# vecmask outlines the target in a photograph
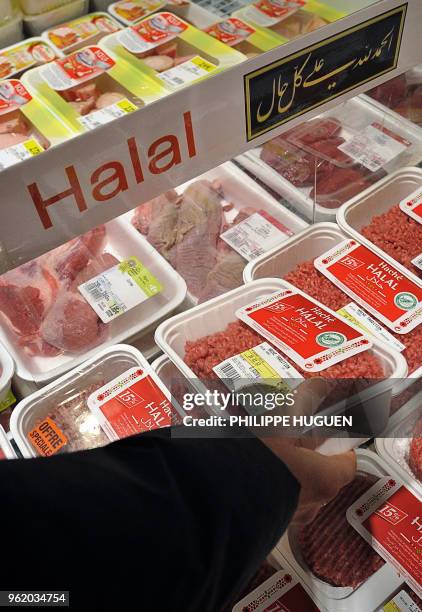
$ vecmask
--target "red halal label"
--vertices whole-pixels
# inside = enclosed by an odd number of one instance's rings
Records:
[[[188,24],[182,21],[172,14],[163,12],[153,16],[143,21],[137,25],[130,27],[135,32],[145,41],[154,45],[168,41],[180,35],[188,28]]]
[[[375,252],[352,240],[346,240],[315,260],[315,267],[353,299],[396,333],[405,334],[418,326],[422,321],[422,288],[392,264],[388,262]]]
[[[300,367],[306,371],[320,371],[351,356],[366,350],[372,346],[370,340],[344,320],[302,292],[292,288],[292,290],[284,290],[238,310],[235,314],[247,324],[290,357]]]
[[[17,109],[21,107],[33,99],[32,97],[19,80],[10,79],[8,80],[0,81],[0,115],[2,115]]]
[[[283,17],[301,8],[306,4],[305,0],[261,0],[253,4],[256,8],[270,17],[277,18]]]
[[[107,425],[106,432],[111,427],[115,438],[121,438],[156,429],[171,426],[172,405],[163,391],[149,374],[140,369],[132,369],[89,398],[88,403],[95,413],[100,412]]]
[[[108,70],[114,66],[115,62],[99,47],[91,46],[76,52],[62,59],[56,60],[55,64],[62,69],[69,78],[75,81],[83,81],[89,78],[92,78]]]
[[[384,559],[393,563],[399,571],[403,571],[409,577],[409,584],[422,598],[422,503],[405,486],[401,486],[371,514],[363,522],[363,526],[378,545],[376,549]]]
[[[245,40],[255,33],[256,30],[248,24],[241,20],[236,18],[230,18],[217,23],[204,30],[209,34],[215,38],[228,45],[233,46]]]

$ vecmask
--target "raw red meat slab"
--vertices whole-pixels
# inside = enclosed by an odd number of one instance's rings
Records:
[[[313,574],[328,584],[338,587],[358,587],[384,565],[384,561],[347,521],[346,516],[347,509],[366,491],[376,482],[377,478],[367,475],[358,475],[353,482],[342,489],[335,499],[330,502],[320,510],[314,520],[299,531],[298,536],[303,557]]]

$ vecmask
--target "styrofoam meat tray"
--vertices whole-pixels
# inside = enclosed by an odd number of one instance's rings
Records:
[[[376,121],[412,143],[403,153],[384,166],[384,170],[389,173],[403,166],[415,165],[422,160],[422,130],[416,131],[414,125],[409,122],[403,122],[400,116],[395,117],[379,108],[360,96],[357,96],[319,116],[335,118],[346,125],[339,135],[346,136],[351,134],[349,127],[356,131],[360,131],[367,126]],[[337,209],[324,207],[315,203],[315,219],[314,216],[314,201],[309,197],[312,187],[300,188],[296,187],[267,164],[260,159],[261,147],[257,147],[235,158],[239,163],[279,194],[296,204],[298,210],[310,220],[318,221],[334,221]],[[363,190],[359,196],[365,194],[367,190]]]
[[[247,283],[260,278],[277,277],[282,277],[291,271],[299,264],[318,257],[342,241],[347,237],[336,224],[327,222],[313,225],[303,231],[299,234],[290,238],[286,243],[261,256],[255,261],[248,263],[244,271],[244,282]],[[393,396],[397,395],[422,374],[422,365],[408,376],[408,373],[398,374],[396,378],[407,378],[396,384],[393,390]],[[396,262],[367,241],[371,248],[378,251],[385,259],[389,259],[396,264]],[[421,284],[420,280],[415,277],[417,282]],[[403,271],[407,273],[406,269],[402,267]]]
[[[147,331],[152,325],[171,313],[182,303],[186,295],[186,285],[184,281],[173,269],[135,229],[125,218],[121,217],[109,222],[106,226],[107,232],[106,242],[103,251],[113,254],[120,262],[135,255],[161,283],[163,287],[163,291],[113,320],[110,324],[110,334],[104,343],[86,352],[79,354],[65,353],[56,357],[50,357],[30,356],[17,346],[16,336],[3,320],[0,327],[0,339],[14,359],[17,373],[23,379],[44,383],[59,376],[97,353],[100,347],[108,346],[118,343]]]
[[[341,229],[347,234],[381,254],[386,260],[390,260],[397,268],[401,270],[417,284],[422,285],[421,279],[408,269],[378,247],[360,233],[361,229],[369,223],[372,217],[384,213],[422,185],[422,170],[414,167],[407,167],[396,171],[340,207],[337,213],[337,222]],[[419,378],[422,374],[422,365],[410,374],[410,378]]]
[[[211,182],[217,180],[221,182],[225,197],[222,204],[233,204],[233,209],[224,215],[229,223],[233,222],[238,213],[247,206],[259,210],[263,210],[290,229],[295,234],[307,227],[308,223],[278,202],[250,177],[232,162],[226,162],[220,166],[201,175],[183,184],[176,189],[178,194],[182,194],[190,184],[200,180],[207,180]],[[188,291],[187,295],[192,305],[198,303],[198,298]],[[127,213],[127,218],[131,220],[134,215],[133,211]]]
[[[408,455],[413,429],[418,420],[422,417],[422,390],[403,406],[391,417],[388,428],[385,432],[384,437],[379,437],[375,439],[375,447],[378,453],[398,474],[403,481],[407,482],[411,481],[413,487],[422,495],[422,482],[417,480],[408,463]]]
[[[301,554],[294,527],[290,527],[276,547],[292,566],[301,579],[322,603],[326,612],[373,612],[388,596],[392,592],[402,584],[403,579],[390,564],[386,563],[366,581],[356,589],[349,587],[335,587],[314,576],[307,566]],[[358,471],[368,474],[372,474],[381,478],[389,474],[389,467],[381,458],[371,451],[356,449]]]
[[[148,367],[146,360],[138,350],[128,345],[121,344],[109,347],[102,350],[78,367],[67,373],[21,401],[13,412],[11,418],[10,427],[13,438],[24,457],[28,458],[38,456],[33,447],[27,438],[27,434],[36,426],[38,422],[49,414],[65,399],[82,392],[94,384],[103,385],[131,368],[139,366],[144,368]]]
[[[236,320],[235,312],[238,308],[290,285],[280,279],[267,277],[252,282],[173,317],[161,324],[157,329],[155,336],[156,342],[183,375],[199,393],[206,393],[206,386],[194,373],[184,360],[186,340],[195,340],[214,333],[223,331],[229,323]],[[391,386],[388,380],[406,376],[407,370],[406,361],[400,354],[374,339],[372,350],[383,365],[386,380],[372,386],[347,400],[347,409],[357,406],[366,416],[374,409],[374,418],[382,420],[376,427],[385,427],[390,412],[391,394]],[[351,448],[363,442],[365,438],[333,438],[333,442],[329,441],[320,450],[328,454]],[[327,409],[329,413],[343,412],[345,408],[345,400]],[[221,416],[221,412],[217,405],[210,411]]]

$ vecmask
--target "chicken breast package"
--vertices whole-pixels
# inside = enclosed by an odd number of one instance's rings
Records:
[[[243,284],[243,271],[247,262],[283,242],[295,233],[306,227],[306,223],[286,208],[282,206],[239,169],[229,162],[189,183],[140,205],[131,216],[132,224],[161,253],[186,281],[191,300],[200,303],[224,293]]]
[[[232,16],[243,20],[262,31],[269,31],[278,38],[280,44],[314,31],[344,16],[342,12],[315,0],[290,0],[281,3],[277,0],[258,0],[234,12]]]
[[[0,78],[4,79],[9,78],[17,78],[25,71],[29,69],[49,62],[61,56],[48,42],[39,37],[29,38],[22,42],[0,50]]]
[[[43,255],[0,276],[0,335],[14,358],[19,376],[25,380],[46,381],[58,376],[86,358],[102,344],[122,341],[140,333],[179,306],[186,294],[186,284],[157,253],[152,258],[150,245],[123,219],[117,219],[104,226],[100,226]]]
[[[192,26],[172,13],[162,12],[148,17],[136,25],[125,29],[104,39],[103,44],[104,48],[152,78],[163,92],[173,91],[218,73],[222,70],[245,60],[245,56],[236,50]]]
[[[23,80],[30,90],[52,110],[55,114],[75,135],[95,128],[135,111],[144,104],[149,92],[148,79],[136,71],[130,72],[98,46],[89,46],[64,58],[25,73]],[[146,95],[145,100],[138,96],[141,92]]]
[[[187,0],[138,0],[130,1],[122,0],[120,1],[111,3],[108,8],[109,13],[126,26],[130,26],[135,25],[147,17],[159,11],[169,11],[196,27],[202,29],[215,22],[215,15],[211,13],[194,2]]]
[[[259,55],[264,52],[280,46],[280,39],[269,30],[254,27],[246,22],[235,17],[230,17],[205,28],[204,31],[223,43],[243,53],[246,57],[250,59]]]
[[[87,45],[95,45],[104,37],[121,29],[121,25],[107,13],[101,12],[95,12],[47,30],[41,35],[58,53],[67,55]]]
[[[409,71],[394,78],[366,92],[372,99],[385,106],[412,122],[418,125],[422,125],[422,66],[417,66]]]
[[[51,146],[69,139],[72,135],[71,131],[55,117],[49,109],[43,106],[40,100],[30,94],[21,81],[14,79],[0,81],[0,170],[4,169],[26,159],[30,158],[43,152]]]

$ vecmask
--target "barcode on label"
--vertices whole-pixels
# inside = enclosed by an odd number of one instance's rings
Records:
[[[234,367],[229,363],[222,365],[220,367],[221,374],[228,378],[233,379],[240,379],[241,377],[240,375]]]
[[[105,297],[107,297],[107,293],[102,290],[101,285],[98,281],[96,281],[91,283],[87,283],[86,288],[86,289],[90,294],[92,298],[96,301],[100,301]]]

